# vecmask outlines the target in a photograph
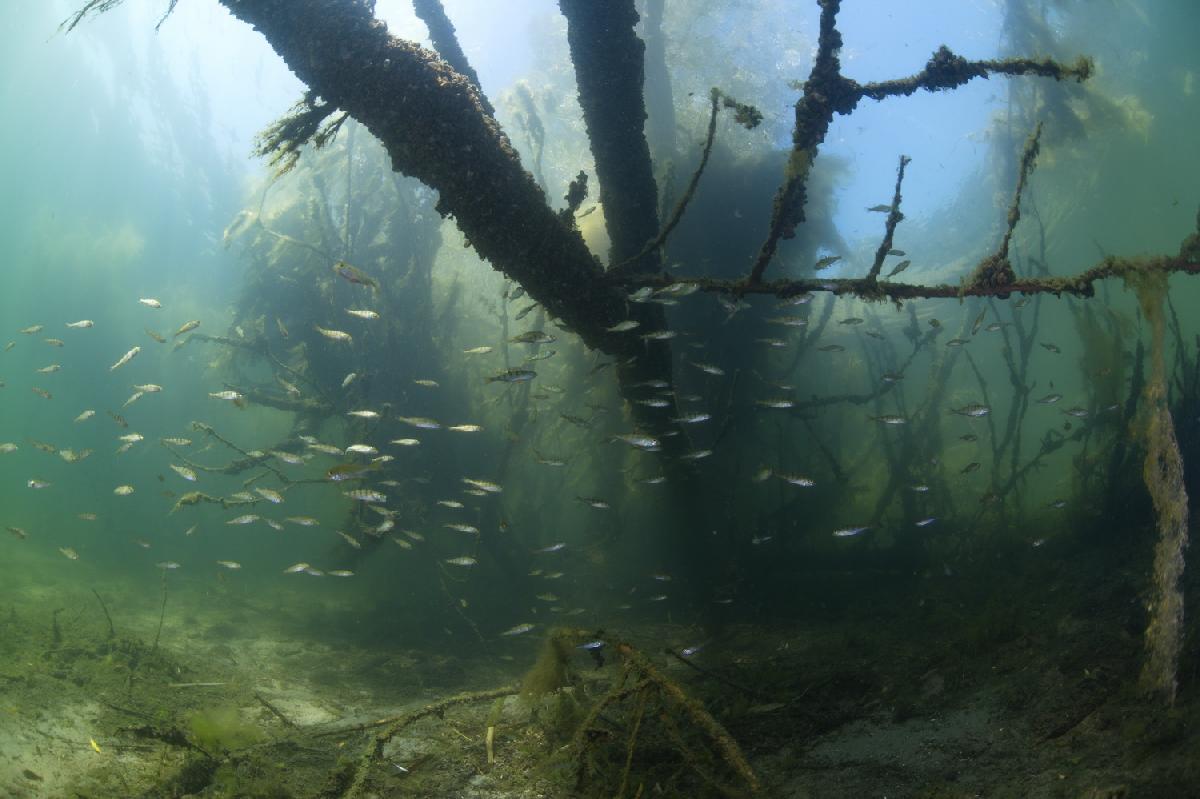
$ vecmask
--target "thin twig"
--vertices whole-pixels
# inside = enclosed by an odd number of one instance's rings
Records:
[[[908,156],[900,155],[899,164],[893,199],[886,222],[885,235],[876,252],[875,259],[867,276],[866,280],[872,283],[876,282],[884,261],[893,247],[893,240],[896,227],[905,216],[899,210],[901,199],[901,188],[906,166],[912,161]]]
[[[720,99],[722,95],[719,89],[713,88],[710,95],[711,110],[706,139],[701,160],[688,185],[669,219],[655,239],[647,243],[642,250],[633,256],[612,267],[609,271],[615,273],[626,272],[650,252],[663,246],[667,238],[682,218],[683,214],[697,187],[709,159],[714,140]]]
[[[268,711],[282,722],[285,726],[296,729],[297,725],[270,702],[259,693],[255,691],[254,696]]]
[[[106,605],[96,589],[92,588],[91,590],[96,597],[103,611],[108,623],[109,628],[108,639],[115,637],[115,631],[112,620]]]
[[[167,598],[167,571],[164,569],[161,576],[162,588],[162,598],[160,610],[160,617],[153,644],[150,652],[150,656],[154,655],[158,646],[165,617],[165,609]]]

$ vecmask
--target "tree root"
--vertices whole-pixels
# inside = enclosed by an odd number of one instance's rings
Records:
[[[655,713],[673,746],[691,770],[725,796],[739,796],[758,793],[760,783],[737,743],[724,727],[695,699],[653,665],[646,657],[629,644],[615,641],[610,645],[623,661],[623,674],[610,690],[596,702],[575,734],[573,745],[577,759],[577,790],[581,789],[589,770],[589,758],[596,744],[607,737],[596,725],[604,710],[630,697],[637,697],[634,722],[626,749],[620,792],[616,795],[622,796],[628,783],[632,761],[640,730],[651,700],[657,700],[659,707]],[[715,750],[719,759],[740,778],[740,788],[723,784],[703,765],[705,752],[686,742],[677,724],[676,717],[681,717],[700,731]]]
[[[379,720],[370,724],[348,729],[342,729],[321,734],[342,734],[381,726],[385,728],[374,735],[371,742],[360,758],[350,785],[342,795],[344,799],[354,799],[362,795],[371,766],[382,757],[384,746],[396,735],[415,722],[433,715],[442,716],[446,710],[459,705],[491,700],[517,694],[519,689],[515,686],[486,691],[462,693],[439,701],[412,712]]]

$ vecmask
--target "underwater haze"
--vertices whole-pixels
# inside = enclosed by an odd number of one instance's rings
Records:
[[[917,3],[635,0],[490,3],[473,0],[60,0],[21,4],[0,36],[0,153],[0,733],[0,797],[805,797],[1037,797],[1079,799],[1200,796],[1200,642],[1190,530],[1200,444],[1200,75],[1200,5],[1129,0],[921,0]]]

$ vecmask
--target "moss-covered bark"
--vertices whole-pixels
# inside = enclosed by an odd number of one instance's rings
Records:
[[[469,80],[480,92],[479,101],[491,116],[495,116],[494,109],[482,91],[481,83],[476,72],[469,62],[457,38],[455,28],[447,16],[440,0],[413,0],[413,7],[416,14],[427,26],[432,43],[439,54],[451,67]]]

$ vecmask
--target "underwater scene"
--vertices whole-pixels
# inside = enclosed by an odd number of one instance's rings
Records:
[[[0,797],[643,799],[660,797],[1169,799],[1200,796],[1200,639],[1190,497],[1200,495],[1200,3],[1135,0],[922,0],[912,3],[694,0],[56,0],[10,4],[2,43],[0,256]]]

